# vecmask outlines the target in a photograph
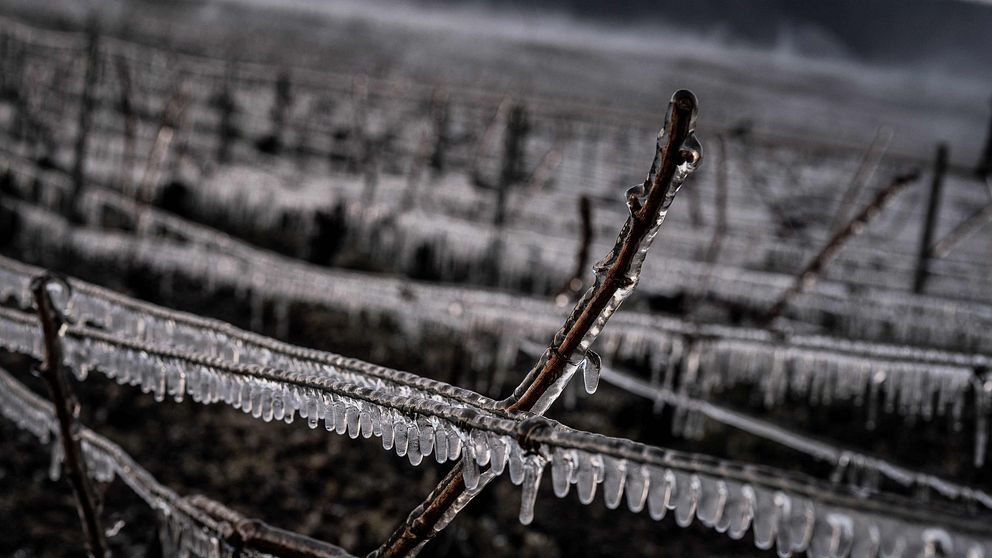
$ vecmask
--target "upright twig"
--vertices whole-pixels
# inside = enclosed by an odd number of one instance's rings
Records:
[[[797,274],[791,287],[781,294],[777,300],[758,320],[759,324],[766,327],[782,314],[792,299],[814,285],[825,268],[833,259],[848,240],[862,232],[866,225],[881,212],[888,200],[919,178],[919,171],[915,170],[897,176],[884,188],[850,221],[833,235],[812,260]]]
[[[751,157],[746,154],[739,158],[742,166],[742,174],[748,178],[743,183],[752,189],[758,199],[765,207],[776,223],[779,231],[789,231],[798,236],[803,236],[803,231],[797,229],[793,222],[784,209],[759,182],[755,177],[755,172]],[[742,147],[746,148],[749,144],[750,131],[743,127],[733,132]]]
[[[716,216],[712,236],[704,258],[707,263],[714,264],[719,256],[723,238],[726,233],[727,221],[727,199],[728,195],[727,188],[729,167],[727,159],[728,155],[724,138],[722,134],[716,134],[717,157],[715,183],[715,196]]]
[[[873,141],[866,150],[858,167],[847,188],[844,192],[838,204],[833,222],[830,227],[831,232],[837,232],[847,219],[848,211],[858,198],[861,191],[874,174],[891,141],[893,134],[892,129],[885,127],[880,127],[876,131]]]
[[[562,391],[570,378],[585,360],[590,346],[611,316],[637,284],[641,265],[680,186],[701,160],[701,149],[693,133],[697,103],[692,93],[681,89],[673,95],[665,125],[658,139],[658,148],[646,182],[626,192],[630,214],[612,251],[595,266],[596,280],[580,299],[546,351],[511,396],[501,402],[499,406],[507,412],[526,411],[543,414]],[[475,489],[468,492],[462,473],[464,460],[453,468],[426,500],[412,512],[407,520],[372,556],[395,557],[415,555],[423,545],[445,526],[494,476],[488,471]]]
[[[350,152],[349,162],[352,172],[358,172],[367,159],[368,142],[366,141],[367,115],[368,89],[368,77],[363,74],[354,76],[351,89],[352,115],[349,152]]]
[[[446,89],[441,88],[434,91],[431,104],[431,114],[433,125],[434,143],[430,158],[430,166],[436,175],[444,172],[446,166],[447,152],[451,140],[450,123],[450,109],[449,94]]]
[[[989,203],[975,212],[959,224],[942,238],[931,246],[929,255],[931,259],[935,259],[945,257],[952,251],[955,246],[983,228],[990,223],[992,223],[992,203]]]
[[[430,137],[429,133],[426,129],[421,132],[419,140],[413,154],[410,158],[409,166],[407,172],[407,184],[404,193],[401,207],[405,209],[409,209],[416,205],[418,185],[421,181],[425,164],[429,163],[431,146]]]
[[[505,223],[506,203],[509,189],[520,182],[524,175],[527,136],[530,130],[529,120],[526,109],[523,105],[515,104],[510,110],[507,118],[506,131],[504,138],[504,150],[500,174],[497,184],[497,190],[496,207],[494,217],[494,224],[498,229]]]
[[[524,205],[551,182],[562,161],[562,150],[559,138],[545,153],[534,168],[526,182],[519,189],[512,206],[512,211],[517,214],[522,210]]]
[[[159,179],[159,171],[169,154],[169,150],[177,131],[182,124],[189,99],[184,84],[180,84],[177,90],[170,98],[163,109],[160,125],[149,153],[141,179],[134,197],[140,202],[151,203],[153,190]]]
[[[68,298],[69,284],[64,280],[47,273],[34,279],[31,284],[44,339],[44,361],[40,368],[41,375],[47,384],[56,413],[59,426],[59,440],[55,442],[61,444],[65,468],[76,497],[77,509],[83,528],[89,553],[94,557],[110,556],[99,514],[95,496],[87,474],[79,437],[79,426],[76,420],[78,405],[72,395],[66,379],[63,367],[63,350],[61,342],[61,334],[64,324],[61,309],[57,307],[51,297],[50,287],[56,285],[64,289],[63,294]]]
[[[705,224],[701,208],[702,204],[699,193],[695,189],[690,189],[686,192],[685,201],[686,211],[689,217],[690,224],[693,229],[697,229],[703,227]]]
[[[116,60],[116,70],[120,87],[119,96],[119,107],[124,126],[124,141],[120,172],[121,176],[120,190],[125,193],[130,191],[133,178],[134,151],[136,134],[136,120],[131,99],[132,95],[132,87],[131,74],[126,59],[119,56]]]
[[[497,107],[493,116],[482,135],[476,143],[471,165],[471,175],[474,181],[478,185],[486,185],[490,182],[484,178],[483,163],[498,132],[500,123],[504,121],[505,116],[511,105],[511,99],[505,97]]]
[[[271,133],[259,140],[257,145],[260,151],[271,154],[279,154],[285,142],[284,137],[288,116],[292,102],[291,77],[289,73],[281,70],[274,83],[274,95],[273,104],[270,109]]]
[[[577,252],[575,270],[555,296],[556,303],[563,307],[580,292],[585,282],[583,276],[588,267],[591,244],[593,240],[593,232],[591,202],[588,195],[581,195],[578,201],[580,228],[579,248]]]
[[[95,89],[98,76],[99,52],[99,32],[96,22],[91,22],[88,30],[89,36],[83,87],[77,124],[77,134],[74,149],[74,156],[72,172],[72,179],[73,189],[72,196],[68,199],[65,214],[71,218],[75,218],[75,205],[79,199],[85,186],[85,171],[89,134],[92,123],[92,114],[95,103]]]
[[[716,166],[715,187],[715,199],[716,213],[713,231],[703,259],[708,265],[704,275],[696,285],[687,287],[683,307],[683,312],[688,319],[694,312],[697,306],[705,297],[712,279],[714,269],[721,251],[723,238],[726,234],[727,224],[727,208],[729,168],[727,145],[723,134],[716,134],[715,151]]]
[[[219,163],[227,163],[230,159],[231,144],[238,134],[235,122],[236,101],[232,89],[233,78],[232,74],[233,68],[229,66],[220,91],[215,98],[215,106],[218,112],[217,147],[215,157]]]
[[[495,205],[492,220],[495,235],[489,248],[485,268],[490,277],[497,278],[503,251],[503,230],[506,222],[508,199],[511,188],[515,187],[523,178],[525,161],[527,134],[531,128],[525,107],[519,104],[515,104],[509,109],[503,141],[504,146],[500,172],[495,184],[487,183],[481,175],[477,175],[475,180],[477,185],[493,189],[495,193]]]
[[[913,293],[921,293],[924,287],[928,273],[930,254],[930,248],[933,242],[941,198],[941,192],[948,162],[948,149],[946,144],[940,143],[937,148],[931,184],[927,205],[924,227],[921,232],[918,254],[914,275],[913,288]]]

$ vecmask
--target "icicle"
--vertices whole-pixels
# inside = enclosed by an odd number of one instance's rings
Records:
[[[344,435],[347,431],[348,426],[347,415],[347,404],[339,397],[332,406],[332,415],[335,428],[335,432],[339,435]],[[390,447],[384,449],[391,449],[393,442],[393,431],[391,428],[389,441]],[[385,445],[385,435],[383,438]]]
[[[345,419],[348,436],[352,439],[356,439],[360,434],[360,419],[361,413],[357,406],[349,405],[345,411]]]
[[[435,458],[438,463],[443,463],[449,460],[448,447],[448,442],[449,438],[445,428],[444,427],[440,427],[435,430],[435,439],[434,448]]]
[[[626,490],[626,498],[628,507],[632,512],[639,513],[643,508],[647,500],[650,483],[650,478],[647,467],[632,463],[627,463]]]
[[[555,495],[560,498],[564,497],[569,493],[571,471],[574,467],[574,450],[572,451],[556,448],[552,456],[552,484]]]
[[[497,434],[492,434],[490,444],[491,455],[490,460],[490,467],[492,472],[496,475],[502,475],[508,459],[508,445],[512,442]]]
[[[603,489],[604,501],[607,508],[612,509],[619,507],[626,478],[626,471],[627,463],[623,460],[618,460],[611,457],[603,457]]]
[[[515,485],[520,485],[523,480],[524,474],[524,452],[516,442],[509,443],[510,449],[507,466],[511,482]]]
[[[686,527],[691,524],[695,516],[702,490],[702,483],[698,475],[677,475],[679,485],[682,487],[687,487],[687,490],[679,490],[675,510],[675,519],[677,524],[682,527]]]
[[[455,427],[451,427],[448,431],[448,436],[447,445],[448,455],[447,453],[448,460],[457,460],[461,454],[462,448],[461,436],[460,436]]]
[[[702,483],[700,496],[696,513],[701,523],[709,527],[715,527],[722,521],[727,504],[729,492],[727,484],[723,479],[716,482],[707,481]]]
[[[366,439],[370,438],[374,435],[371,413],[363,404],[360,414],[359,425],[359,429],[362,437]]]
[[[854,527],[851,518],[846,515],[834,512],[828,512],[824,521],[817,523],[810,545],[809,553],[814,557],[841,558],[848,556],[852,545]]]
[[[589,454],[585,452],[580,452],[579,455],[577,485],[578,496],[581,503],[588,504],[592,502],[595,496],[597,483],[601,480],[603,473],[603,457],[597,454]]]
[[[51,453],[49,471],[49,478],[53,481],[57,481],[61,478],[62,466],[64,459],[64,452],[61,441],[57,436],[51,445]]]
[[[673,501],[676,496],[677,487],[676,484],[676,478],[673,472],[667,469],[663,470],[651,468],[650,475],[650,486],[647,499],[650,517],[655,520],[661,520],[666,514],[668,509],[674,507]]]
[[[774,507],[774,498],[772,494],[764,490],[758,490],[756,493],[756,505],[752,527],[755,543],[758,548],[763,550],[770,549],[775,541],[775,537],[779,526],[778,523],[779,518]]]
[[[524,478],[521,491],[521,504],[519,516],[520,523],[524,525],[528,525],[533,521],[534,515],[534,508],[538,490],[545,464],[544,458],[535,455],[528,458],[524,466]]]
[[[469,434],[469,443],[474,446],[474,455],[477,462],[480,466],[485,466],[489,464],[491,459],[491,451],[488,439],[488,433],[480,430],[472,430]]]
[[[407,455],[408,459],[412,465],[417,466],[422,462],[424,455],[420,447],[421,435],[420,429],[417,422],[410,423],[407,437],[408,441]]]
[[[408,434],[409,433],[407,423],[405,417],[399,416],[393,426],[393,445],[395,453],[400,457],[404,457],[407,453],[409,441]]]
[[[303,398],[304,404],[303,409],[305,409],[308,427],[314,429],[318,426],[320,419],[319,408],[320,402],[318,394],[311,392],[303,393]]]
[[[431,455],[435,444],[435,433],[434,426],[428,422],[424,421],[419,424],[419,433],[418,448],[421,455],[425,457]]]
[[[585,389],[588,394],[594,394],[598,388],[600,376],[601,364],[601,358],[595,351],[588,350],[582,366],[584,383]]]
[[[465,486],[469,491],[474,490],[479,486],[480,474],[480,470],[474,454],[475,449],[473,444],[469,443],[463,447],[463,458],[462,462],[463,468],[463,477]]]
[[[987,374],[982,380],[975,379],[976,414],[975,447],[974,463],[976,468],[980,468],[984,465],[986,456],[989,436],[989,420],[992,413],[992,374]]]
[[[775,543],[777,552],[780,558],[787,558],[792,555],[793,547],[793,533],[791,529],[792,517],[792,502],[789,496],[780,491],[776,491],[772,498],[773,510],[774,518],[773,523],[778,526],[775,536]]]
[[[391,413],[384,413],[382,417],[381,428],[381,440],[384,449],[388,451],[392,449],[394,445],[394,422],[391,416]],[[441,456],[440,444],[436,444],[437,456]],[[337,408],[335,405],[335,411]]]
[[[372,405],[368,410],[370,418],[372,435],[378,437],[382,435],[382,427],[383,423],[382,418],[382,411],[377,405]]]
[[[737,540],[742,538],[747,532],[750,527],[756,512],[756,495],[754,489],[748,484],[740,486],[739,490],[731,490],[730,493],[732,497],[728,509],[728,516],[729,520],[727,532],[731,538]]]

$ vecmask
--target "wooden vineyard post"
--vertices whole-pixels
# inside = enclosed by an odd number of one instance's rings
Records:
[[[95,102],[95,88],[98,77],[99,53],[99,29],[96,23],[90,23],[83,87],[77,124],[77,134],[73,152],[72,183],[72,192],[64,207],[65,214],[71,218],[75,218],[75,205],[78,201],[85,186],[85,170],[89,135],[92,124],[92,114]]]
[[[940,143],[937,148],[930,191],[927,203],[925,221],[920,240],[913,284],[913,292],[918,294],[923,291],[927,277],[932,245],[938,216],[944,175],[946,171],[948,162],[948,149],[946,144]]]
[[[975,170],[977,176],[982,179],[992,176],[992,112],[990,112],[988,129],[984,147],[977,166]],[[990,102],[990,106],[992,106],[992,102]]]

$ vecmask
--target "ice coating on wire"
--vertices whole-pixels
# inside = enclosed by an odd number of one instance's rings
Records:
[[[914,556],[933,544],[948,556],[974,556],[992,550],[992,540],[972,523],[951,521],[950,526],[929,523],[929,517],[904,502],[892,503],[898,513],[888,514],[885,501],[861,501],[823,486],[801,482],[782,474],[769,476],[769,471],[649,447],[631,442],[577,432],[551,425],[531,432],[530,442],[540,444],[538,452],[523,451],[516,440],[513,421],[475,422],[484,431],[471,433],[467,438],[477,448],[489,448],[486,475],[494,475],[497,467],[509,472],[511,481],[522,486],[521,522],[533,519],[534,497],[543,472],[550,463],[555,491],[561,497],[573,483],[583,503],[591,503],[601,489],[604,503],[613,509],[623,502],[634,512],[647,508],[652,517],[660,520],[671,511],[679,525],[686,526],[696,520],[735,539],[752,530],[758,548],[776,547],[782,554],[805,551],[811,556],[877,556],[881,551],[894,556]],[[5,373],[0,376],[0,413],[24,423],[25,409],[34,410],[32,432],[51,425],[51,413],[45,413],[45,407],[27,400],[24,389]],[[119,461],[103,452],[88,434],[84,434],[84,451],[96,477],[108,480],[116,474],[128,481],[126,475],[134,475],[134,464],[127,465],[127,473],[122,475]],[[186,543],[212,552],[218,541],[208,533],[202,538],[184,524],[177,532],[195,535]],[[160,496],[148,493],[142,482],[134,489],[145,499],[161,507]],[[483,452],[473,449],[476,463]]]

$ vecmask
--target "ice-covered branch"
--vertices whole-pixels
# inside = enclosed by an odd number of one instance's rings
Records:
[[[598,383],[600,357],[589,349],[612,316],[637,285],[644,259],[678,191],[688,176],[697,168],[702,156],[701,148],[694,134],[698,101],[690,91],[680,90],[673,93],[663,129],[659,132],[654,161],[643,184],[627,190],[626,200],[630,214],[621,231],[611,252],[594,266],[595,282],[581,297],[545,352],[513,393],[500,404],[501,408],[511,411],[525,411],[543,415],[560,394],[573,375],[582,369],[587,390],[594,392]],[[426,542],[447,525],[453,518],[492,477],[488,473],[480,483],[470,456],[466,456],[441,482],[432,494],[412,512],[406,522],[373,554],[385,558],[416,555]],[[524,502],[534,497],[535,486],[525,494]],[[522,521],[529,523],[529,514],[522,513]]]
[[[873,289],[856,296],[837,282],[820,281],[818,286],[793,303],[790,312],[804,326],[829,321],[833,330],[852,338],[948,348],[956,350],[992,350],[989,339],[977,333],[992,326],[992,309],[987,305]],[[488,234],[478,234],[478,224],[459,223],[447,217],[410,212],[395,216],[389,207],[352,207],[346,204],[342,217],[346,219],[347,241],[371,260],[374,267],[402,272],[415,268],[421,246],[427,250],[432,268],[470,274],[460,279],[474,282],[470,262],[478,260],[492,241]],[[772,305],[778,295],[789,287],[790,276],[752,271],[720,265],[712,266],[677,258],[666,258],[663,265],[649,262],[639,292],[651,296],[678,297],[685,285],[706,285],[699,297],[762,310]],[[543,242],[534,233],[512,230],[506,242],[520,245],[522,249],[509,252],[501,263],[498,285],[516,289],[529,280],[556,290],[567,278],[564,273],[547,275],[547,270],[570,268],[574,263],[574,251]],[[138,228],[143,234],[154,232],[204,245],[221,246],[217,241],[222,239],[227,251],[248,254],[253,261],[274,260],[271,255],[213,231],[159,211],[145,211],[145,224]],[[90,224],[100,225],[102,214],[114,215],[117,210],[131,214],[134,205],[109,192],[92,188],[85,201]],[[26,187],[62,192],[57,175],[33,176],[15,183]],[[745,251],[729,244],[736,236],[725,239],[723,252],[736,254]],[[266,199],[275,199],[276,192],[271,191],[248,205],[266,205]],[[273,276],[289,276],[278,267],[289,260],[284,258],[272,269]],[[264,192],[270,188],[226,188],[231,191]],[[311,221],[301,215],[292,219],[302,227]],[[225,199],[223,207],[238,207],[238,201]],[[26,169],[9,162],[19,175]],[[255,224],[261,216],[251,212]],[[231,210],[239,214],[249,208]],[[562,243],[575,242],[571,237]]]
[[[183,243],[69,229],[26,209],[21,219],[34,250],[44,253],[75,254],[93,264],[115,269],[137,266],[163,279],[184,278],[214,289],[223,287],[241,295],[252,308],[266,301],[276,304],[303,302],[352,316],[371,315],[387,316],[400,325],[406,346],[415,347],[426,332],[441,330],[471,337],[488,336],[499,340],[500,348],[492,354],[492,369],[504,370],[511,365],[521,341],[541,339],[560,322],[560,311],[544,300],[460,287],[430,285],[337,270],[320,269],[269,254],[203,228],[184,227]],[[870,423],[878,408],[913,416],[946,415],[958,423],[968,401],[973,371],[991,366],[992,358],[979,354],[958,353],[798,333],[773,334],[757,329],[685,322],[677,319],[622,311],[603,335],[599,349],[610,361],[647,362],[652,370],[682,357],[671,355],[673,344],[697,340],[701,358],[700,372],[692,381],[691,392],[701,397],[742,384],[760,387],[769,406],[792,394],[818,405],[844,401],[866,406]],[[157,308],[80,282],[69,312],[131,336],[153,335],[181,346],[206,344],[214,354],[238,353],[242,361],[264,363],[268,358],[293,371],[317,364],[341,366],[350,373],[361,373],[401,383],[406,381],[401,373],[283,344],[275,347],[227,324]],[[0,258],[0,290],[24,302],[26,285],[37,269]],[[488,408],[495,404],[490,400],[481,402],[451,386],[442,387],[448,396]],[[150,213],[149,227],[167,226],[166,214]],[[382,347],[396,347],[383,338]]]
[[[238,550],[258,550],[288,557],[292,556],[312,558],[346,558],[350,555],[338,547],[297,534],[270,526],[260,521],[246,518],[218,503],[200,496],[184,498],[161,484],[117,445],[89,429],[81,426],[78,433],[82,443],[82,456],[89,465],[88,470],[93,479],[107,483],[118,477],[153,510],[165,519],[166,541],[174,554],[187,553],[199,557],[235,556]],[[0,369],[0,413],[47,444],[57,430],[54,406],[36,395],[11,376],[6,370]]]
[[[433,452],[438,459],[464,457],[466,482],[476,485],[482,475],[508,471],[512,482],[524,485],[521,519],[529,522],[542,469],[550,463],[557,494],[562,495],[575,483],[582,502],[590,503],[600,483],[608,506],[618,507],[625,492],[628,506],[637,512],[646,506],[657,519],[674,509],[679,524],[686,525],[694,519],[737,538],[752,529],[761,548],[777,543],[780,549],[823,551],[822,545],[839,544],[834,555],[845,556],[856,547],[903,549],[906,556],[928,544],[963,554],[983,544],[989,550],[987,534],[976,525],[982,517],[956,508],[933,508],[882,494],[857,492],[774,469],[741,465],[572,430],[533,416],[505,418],[468,408],[413,396],[392,395],[335,379],[246,365],[117,337],[79,325],[66,329],[66,363],[73,369],[95,368],[123,383],[135,384],[158,397],[187,395],[199,402],[223,401],[266,421],[302,415],[313,428],[322,420],[339,433],[357,436],[381,436],[384,445],[417,462]],[[37,331],[30,333],[31,316],[2,308],[3,340],[8,349],[35,355]],[[40,435],[53,424],[45,415],[18,407],[10,415]]]
[[[714,403],[692,398],[658,386],[654,386],[636,377],[613,368],[603,367],[602,380],[628,392],[657,402],[661,402],[702,414],[709,419],[800,452],[819,460],[827,461],[836,467],[835,473],[843,473],[847,468],[867,479],[879,474],[903,486],[920,486],[937,492],[950,499],[959,499],[976,502],[992,510],[992,495],[980,490],[967,487],[931,474],[923,473],[853,450],[837,446],[724,407]]]
[[[79,426],[77,422],[78,404],[69,388],[63,367],[63,336],[65,324],[62,311],[55,299],[66,300],[69,287],[65,281],[47,274],[38,277],[30,283],[44,339],[44,360],[39,370],[49,390],[58,424],[57,437],[63,459],[76,500],[77,510],[84,532],[88,554],[93,557],[104,558],[110,556],[95,495],[87,475],[87,465],[83,458],[83,452],[78,434]]]

